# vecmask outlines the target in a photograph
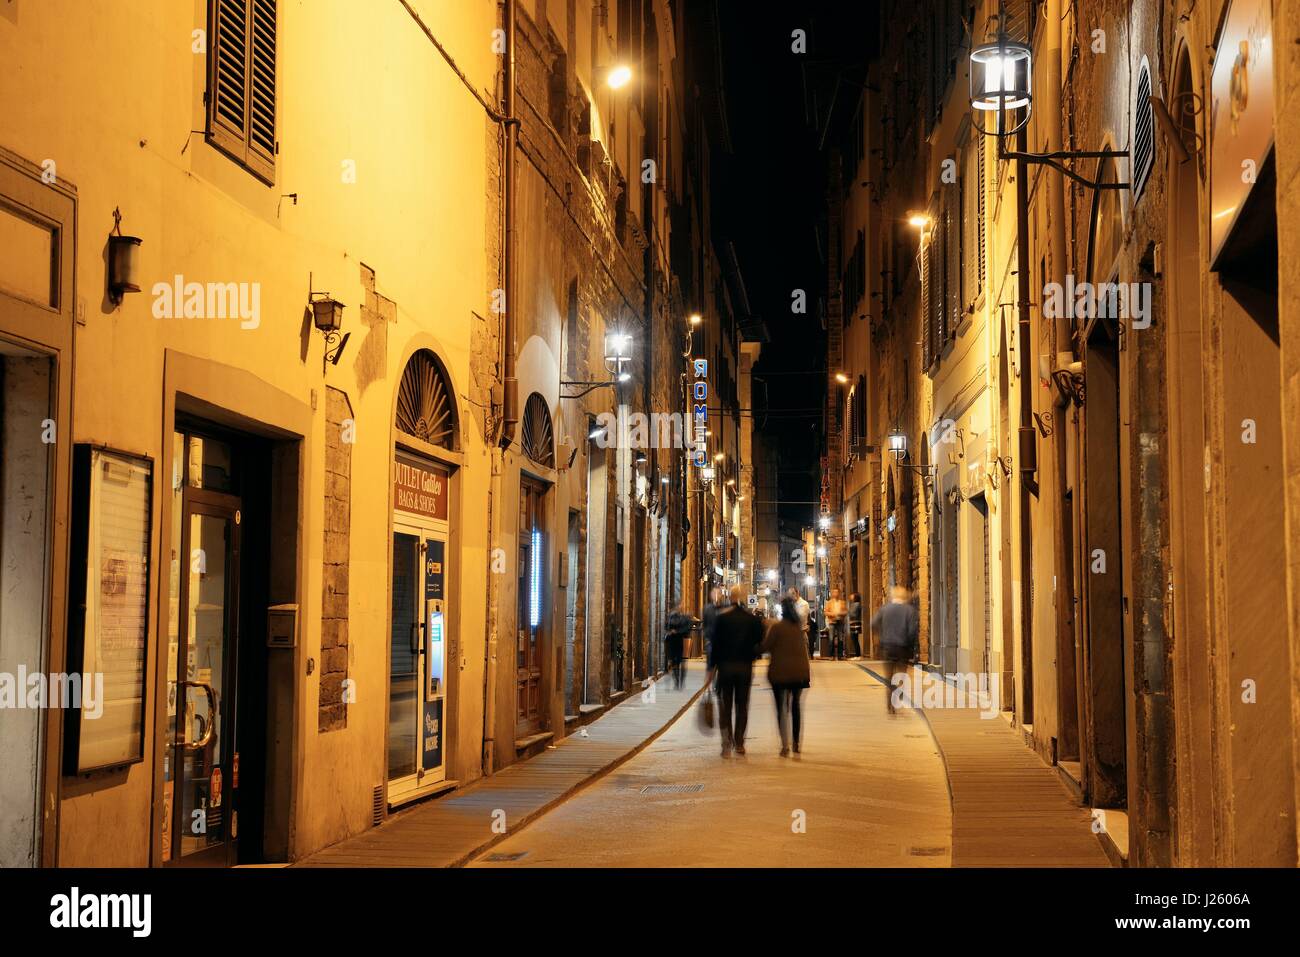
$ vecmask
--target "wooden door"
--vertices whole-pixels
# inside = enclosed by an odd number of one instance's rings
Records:
[[[521,736],[540,731],[543,726],[541,692],[545,613],[545,539],[542,508],[544,488],[524,478],[520,490],[518,583],[516,733]]]

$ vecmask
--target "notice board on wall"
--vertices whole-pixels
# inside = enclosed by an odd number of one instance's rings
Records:
[[[79,688],[75,701],[68,695],[67,733],[64,752],[64,772],[71,775],[142,761],[145,712],[153,466],[150,459],[80,444],[73,452],[73,491],[67,672],[61,679],[64,689]]]

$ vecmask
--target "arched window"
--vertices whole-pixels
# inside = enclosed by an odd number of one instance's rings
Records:
[[[521,445],[524,452],[534,463],[549,468],[554,468],[555,458],[552,421],[546,402],[540,394],[534,392],[529,397],[526,403],[522,421],[521,438]]]
[[[399,388],[396,419],[396,426],[399,431],[429,444],[450,450],[456,447],[457,423],[454,399],[450,383],[434,354],[427,350],[420,350],[413,355],[405,368]]]

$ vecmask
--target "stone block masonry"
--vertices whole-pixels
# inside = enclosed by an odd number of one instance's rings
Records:
[[[324,546],[322,564],[322,615],[318,725],[319,733],[347,728],[347,705],[345,683],[348,677],[349,639],[348,603],[349,583],[351,460],[352,443],[347,440],[353,414],[347,395],[338,389],[326,387],[326,477],[324,501],[325,515]]]

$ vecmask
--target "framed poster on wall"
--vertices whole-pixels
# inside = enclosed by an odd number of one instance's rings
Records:
[[[153,462],[146,458],[83,444],[74,446],[67,672],[61,679],[69,698],[65,722],[64,773],[73,775],[135,763],[143,759],[146,682]]]

